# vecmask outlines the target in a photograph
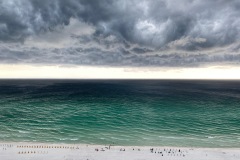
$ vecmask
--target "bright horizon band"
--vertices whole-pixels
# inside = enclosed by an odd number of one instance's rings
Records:
[[[112,68],[105,67],[75,66],[69,66],[51,65],[47,66],[35,65],[24,65],[18,64],[14,65],[6,64],[2,64],[0,67],[0,79],[3,78],[32,78],[36,79],[40,78],[53,79],[231,79],[235,80],[240,79],[239,71],[240,73],[240,66],[227,66],[229,65],[221,66],[211,66],[191,68],[192,67],[186,68],[162,67],[110,67]]]

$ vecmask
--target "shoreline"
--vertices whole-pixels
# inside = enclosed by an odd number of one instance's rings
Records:
[[[201,149],[239,149],[240,151],[240,147],[209,147],[193,146],[172,146],[162,145],[164,146],[158,145],[159,146],[153,145],[124,145],[108,144],[96,144],[80,143],[75,143],[57,142],[37,142],[39,141],[34,142],[22,141],[24,142],[12,141],[14,142],[8,141],[0,141],[0,145],[3,144],[35,144],[52,145],[71,145],[88,146],[109,146],[109,145],[117,147],[150,147],[171,148],[184,148]]]
[[[240,149],[240,147],[216,147],[206,146],[208,147],[200,146],[176,146],[158,145],[120,145],[112,143],[100,144],[81,143],[77,142],[76,143],[60,142],[49,142],[31,141],[0,141],[0,144],[25,144],[23,143],[30,144],[47,144],[52,145],[50,144],[61,145],[82,145],[87,146],[85,145],[92,146],[107,146],[111,145],[111,146],[132,147],[132,146],[139,147],[159,147],[178,148],[188,148],[199,149],[197,148],[206,149]]]
[[[57,143],[19,142],[0,142],[0,160],[34,159],[55,160],[113,160],[146,160],[150,159],[153,160],[157,159],[176,160],[182,159],[189,160],[197,159],[198,160],[219,160],[223,159],[234,160],[240,160],[240,148],[210,148],[188,147],[154,146],[126,146],[104,145],[75,144]]]

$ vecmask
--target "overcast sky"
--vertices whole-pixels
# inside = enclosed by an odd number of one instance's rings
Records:
[[[231,66],[240,67],[240,0],[178,0],[105,0],[0,0],[0,65],[58,66],[73,67],[88,66],[92,67],[119,68],[172,68],[176,69],[189,68],[198,68],[216,66]]]

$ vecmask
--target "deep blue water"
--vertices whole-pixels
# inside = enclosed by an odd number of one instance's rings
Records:
[[[0,80],[0,141],[28,141],[64,143],[110,144],[121,145],[142,145],[175,146],[212,147],[240,147],[240,81],[217,81],[163,80]]]

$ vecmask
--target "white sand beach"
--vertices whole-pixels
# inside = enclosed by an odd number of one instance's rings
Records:
[[[162,159],[167,160],[227,160],[240,160],[240,148],[233,148],[229,149],[225,148],[193,148],[171,147],[166,147],[134,146],[111,146],[95,145],[73,144],[58,144],[36,143],[0,143],[0,160],[64,160],[158,160]]]

